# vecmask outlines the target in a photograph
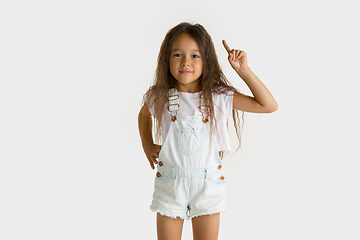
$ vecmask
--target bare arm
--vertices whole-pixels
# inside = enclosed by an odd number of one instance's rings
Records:
[[[159,153],[161,148],[161,146],[153,143],[152,130],[152,119],[146,103],[145,103],[143,107],[141,109],[138,115],[138,122],[139,132],[141,139],[143,149],[149,162],[152,169],[156,169],[155,168],[154,164],[158,163],[156,159],[159,157]]]
[[[233,68],[243,80],[247,85],[250,89],[254,97],[244,95],[235,93],[233,100],[233,108],[244,111],[248,112],[261,113],[270,113],[276,111],[278,107],[277,103],[270,92],[267,88],[256,75],[252,72],[247,63],[247,54],[243,51],[232,49],[227,45],[224,39],[223,42],[225,48],[229,54],[228,59],[230,63]]]
[[[244,111],[248,112],[261,113],[272,113],[278,109],[277,103],[270,92],[267,88],[256,75],[252,72],[250,68],[237,72],[238,74],[244,81],[250,89],[254,97],[239,94],[235,93],[233,100],[233,108]]]

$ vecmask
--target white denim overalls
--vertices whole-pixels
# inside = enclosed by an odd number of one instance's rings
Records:
[[[150,209],[163,215],[174,218],[189,219],[196,216],[211,214],[226,211],[225,204],[225,180],[223,167],[219,155],[219,151],[216,143],[217,139],[214,135],[210,138],[210,125],[207,116],[176,116],[179,106],[179,97],[177,89],[171,89],[169,95],[169,116],[172,120],[167,135],[160,152],[157,167],[157,171],[155,179],[153,198]],[[203,104],[203,99],[201,99],[199,111],[206,109]]]

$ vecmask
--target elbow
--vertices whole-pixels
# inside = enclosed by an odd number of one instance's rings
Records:
[[[278,110],[278,107],[277,102],[271,109],[269,113],[272,113]]]
[[[271,106],[270,105],[267,109],[266,107],[266,113],[272,113],[278,110],[278,106],[276,102],[275,103],[275,104]]]
[[[278,108],[277,107],[275,108],[270,110],[268,113],[272,113],[276,111],[277,111]]]

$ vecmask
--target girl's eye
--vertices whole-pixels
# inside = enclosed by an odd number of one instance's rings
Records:
[[[181,55],[179,54],[174,54],[174,57],[181,57]]]
[[[193,58],[199,58],[199,56],[197,55],[193,55]]]

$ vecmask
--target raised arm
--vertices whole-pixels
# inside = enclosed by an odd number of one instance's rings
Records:
[[[253,97],[241,94],[235,93],[233,100],[233,108],[236,109],[247,112],[260,113],[272,113],[278,109],[277,103],[270,92],[267,88],[261,81],[252,71],[249,67],[247,63],[247,55],[245,51],[241,51],[236,49],[231,49],[227,44],[225,40],[222,41],[225,48],[228,53],[228,60],[232,67],[243,80],[251,90]]]
[[[152,119],[146,103],[145,103],[141,109],[138,115],[138,125],[143,149],[152,169],[156,169],[155,168],[154,164],[158,163],[156,159],[159,157],[159,153],[161,149],[161,146],[153,143],[152,130]]]

